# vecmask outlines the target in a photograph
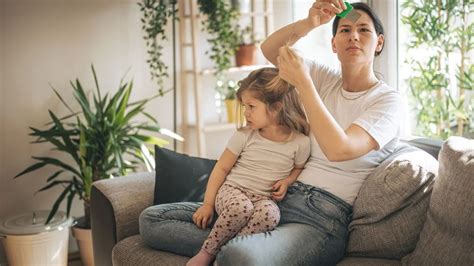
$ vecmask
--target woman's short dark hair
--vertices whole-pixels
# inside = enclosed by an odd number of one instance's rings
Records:
[[[372,9],[372,8],[365,3],[359,2],[355,2],[357,3],[351,3],[354,9],[363,11],[364,12],[369,15],[370,19],[371,18],[374,25],[377,36],[381,34],[384,35],[384,29],[381,21],[377,15]],[[332,29],[333,37],[336,35],[338,26],[339,25],[340,17],[336,16],[333,22]],[[383,45],[381,51],[376,51],[375,54],[377,56],[382,52],[383,48]]]

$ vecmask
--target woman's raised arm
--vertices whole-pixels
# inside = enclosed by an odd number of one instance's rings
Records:
[[[342,2],[342,0],[321,0],[319,1],[315,1],[308,11],[308,17],[290,24],[280,29],[273,33],[262,43],[261,48],[264,55],[273,65],[277,66],[277,57],[279,48],[285,45],[291,46],[293,44],[312,30],[320,25],[327,23],[338,13],[342,12],[346,7]]]

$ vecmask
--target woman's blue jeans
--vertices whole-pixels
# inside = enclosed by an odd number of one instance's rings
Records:
[[[281,220],[279,226],[274,230],[269,232],[236,237],[223,246],[216,258],[217,265],[334,265],[344,257],[347,237],[348,233],[347,228],[351,218],[352,208],[349,204],[328,192],[318,188],[298,182],[289,188],[285,199],[278,204],[281,212]],[[200,229],[192,222],[192,214],[200,207],[201,203],[183,202],[158,205],[145,209],[140,216],[140,233],[145,242],[153,248],[191,257],[197,253],[210,232],[210,228],[204,230]]]

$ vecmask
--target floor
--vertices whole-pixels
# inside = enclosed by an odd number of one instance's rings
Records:
[[[76,253],[72,253],[68,254],[68,266],[82,266],[82,262],[81,261],[79,252],[74,252]]]

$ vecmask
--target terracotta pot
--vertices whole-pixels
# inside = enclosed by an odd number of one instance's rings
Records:
[[[91,229],[87,229],[76,227],[72,227],[72,232],[74,237],[76,238],[80,253],[81,257],[82,263],[85,266],[94,266],[93,246],[92,245],[92,234]]]
[[[257,46],[254,44],[246,44],[239,46],[239,47],[236,51],[235,58],[237,67],[238,66],[251,65],[255,65],[256,63],[256,58]]]

